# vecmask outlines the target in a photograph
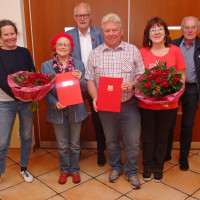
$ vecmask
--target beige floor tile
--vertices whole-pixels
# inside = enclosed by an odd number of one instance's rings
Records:
[[[56,148],[52,148],[48,149],[48,148],[43,149],[48,152],[53,152],[58,150]]]
[[[82,171],[92,176],[96,176],[101,174],[111,169],[110,164],[109,166],[108,161],[103,167],[99,167],[97,164],[97,155],[93,155],[87,158],[85,158],[79,161],[79,163],[81,171]]]
[[[49,200],[66,200],[64,198],[58,195],[57,195],[53,197],[48,199]]]
[[[28,161],[30,162],[29,163],[28,168],[31,173],[35,176],[39,176],[40,175],[48,172],[59,168],[59,159],[55,157],[54,156],[49,154],[46,154],[32,159]]]
[[[194,154],[200,153],[200,150],[198,149],[191,149],[190,152]]]
[[[2,174],[1,177],[0,190],[7,188],[24,181],[24,180],[21,175],[20,172],[20,168],[17,164],[13,165],[8,167],[6,167],[5,174]]]
[[[13,148],[11,148],[8,150],[7,157],[8,157],[15,161],[15,162],[19,163],[20,161],[20,148],[15,148],[17,149]]]
[[[80,159],[82,159],[95,154],[95,152],[88,149],[81,149],[81,152]]]
[[[192,195],[194,197],[198,199],[200,199],[200,189]]]
[[[189,163],[189,169],[198,173],[200,173],[200,156],[199,155],[195,155],[193,156],[188,159]]]
[[[6,167],[10,166],[11,165],[16,164],[14,162],[7,157],[6,158]]]
[[[60,175],[60,171],[58,170],[54,170],[54,171],[47,173],[38,177],[39,181],[40,180],[50,187],[55,191],[59,193],[69,189],[73,187],[78,185],[79,184],[74,184],[72,181],[72,176],[70,176],[67,178],[67,182],[64,184],[60,184],[58,183],[58,179]],[[80,184],[90,179],[91,179],[91,177],[82,172],[80,172],[81,179],[81,183]]]
[[[20,148],[12,148],[10,149],[9,150],[7,156],[13,160],[18,163],[20,163]],[[31,159],[37,157],[41,155],[43,155],[47,153],[45,150],[41,149],[36,149],[35,152],[31,152],[29,159]]]
[[[50,153],[58,158],[59,158],[59,156],[58,151],[52,151],[54,152],[50,152]]]
[[[92,179],[82,184],[78,187],[75,187],[63,193],[60,194],[68,200],[107,200],[114,200],[121,196],[122,195],[118,192],[103,184],[96,180]]]
[[[112,188],[118,191],[123,194],[124,194],[132,190],[132,188],[130,186],[129,182],[125,179],[125,175],[124,173],[120,176],[118,181],[115,183],[111,183],[108,181],[108,177],[110,172],[106,172],[108,173],[105,173],[95,178],[98,180]]]
[[[38,149],[40,148],[37,149],[33,152],[31,153],[29,159],[30,159],[43,155],[47,153],[47,152],[42,149]]]
[[[179,169],[180,168],[176,166],[166,172],[164,174],[162,182],[166,183],[166,184],[178,189],[183,192],[190,194],[194,193],[198,188],[199,190],[200,184],[200,175],[197,174],[188,170],[189,171],[182,171]]]
[[[174,164],[178,164],[179,162],[180,154],[180,150],[178,149],[179,150],[175,149],[177,150],[172,150],[171,157],[172,155],[172,159],[169,161],[167,161]],[[192,156],[194,154],[190,153],[189,152],[189,156]]]
[[[21,199],[30,200],[43,200],[48,198],[56,194],[55,192],[37,180],[35,179],[32,183],[28,183],[24,182],[16,185],[0,192],[0,196],[2,200],[23,200]]]
[[[188,196],[176,190],[165,185],[161,183],[155,183],[153,180],[142,185],[141,189],[137,190],[134,190],[127,194],[128,197],[135,200],[183,200]]]
[[[125,196],[123,196],[118,199],[116,200],[129,200],[131,199]]]

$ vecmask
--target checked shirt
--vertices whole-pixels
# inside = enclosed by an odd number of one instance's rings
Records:
[[[90,53],[87,64],[85,78],[88,80],[92,80],[96,82],[97,88],[98,86],[99,78],[100,76],[104,77],[108,77],[123,78],[123,83],[126,82],[133,82],[137,75],[144,73],[144,66],[142,58],[140,52],[137,47],[131,44],[121,41],[121,42],[117,49],[113,50],[111,49],[104,43],[96,48]],[[134,91],[128,93],[122,91],[122,102],[128,101],[134,95]]]

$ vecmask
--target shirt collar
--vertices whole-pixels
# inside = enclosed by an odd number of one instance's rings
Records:
[[[189,45],[192,46],[196,45],[195,44],[195,41],[197,39],[193,39],[195,40]],[[184,38],[183,37],[182,43],[185,47],[186,45]]]
[[[125,44],[122,40],[119,45],[115,50],[123,49],[124,51],[125,47]],[[110,50],[115,51],[109,47],[105,44],[105,41],[104,43],[103,47],[103,51],[106,50]]]
[[[90,35],[90,25],[86,33],[86,37],[88,35]],[[84,37],[80,31],[78,27],[79,36],[80,36]]]

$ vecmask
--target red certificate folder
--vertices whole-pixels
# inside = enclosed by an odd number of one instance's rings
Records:
[[[66,73],[62,73],[56,74],[56,88],[59,102],[64,106],[66,106],[78,104],[83,103],[83,101],[80,87],[79,80],[73,76],[72,77],[72,72],[64,72]]]
[[[123,79],[121,78],[100,77],[99,78],[98,92],[97,99],[97,109],[101,111],[107,111],[116,112],[120,112],[121,104],[121,96],[122,94],[121,85],[123,81]]]

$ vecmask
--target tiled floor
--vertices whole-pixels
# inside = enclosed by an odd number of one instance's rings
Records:
[[[31,153],[28,169],[35,177],[32,183],[25,183],[19,173],[19,163],[20,157],[18,149],[10,149],[8,154],[6,166],[6,173],[2,177],[2,181],[0,184],[0,200],[65,200],[131,200],[129,199],[138,200],[194,200],[200,199],[200,150],[192,150],[189,157],[190,171],[180,171],[178,166],[179,150],[173,150],[172,159],[170,162],[165,163],[164,174],[163,180],[159,183],[155,183],[152,179],[150,182],[144,182],[141,177],[142,169],[142,153],[140,153],[139,164],[139,170],[138,175],[141,181],[141,189],[137,190],[131,189],[123,174],[117,183],[112,183],[108,182],[108,176],[110,168],[108,162],[104,167],[100,167],[96,164],[97,156],[96,149],[82,149],[81,152],[80,164],[82,181],[79,185],[71,183],[73,178],[69,177],[66,184],[62,185],[58,184],[59,170],[59,161],[56,149],[37,149],[35,153]]]

